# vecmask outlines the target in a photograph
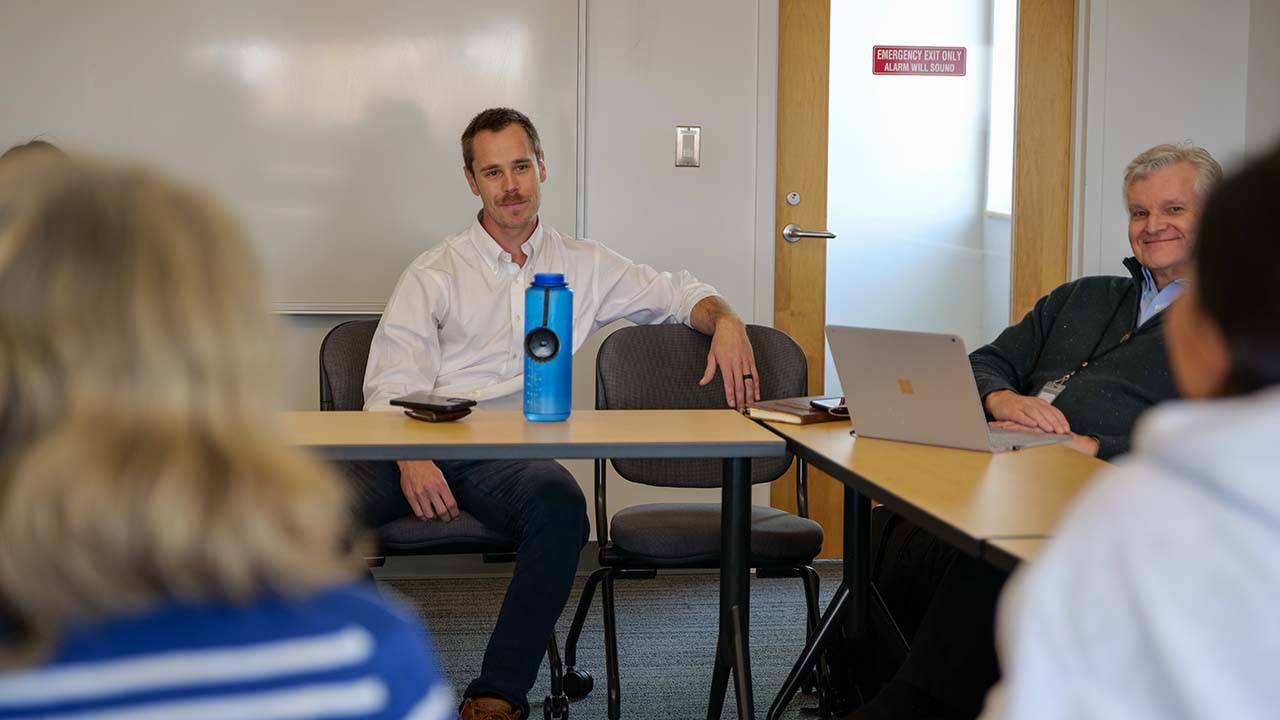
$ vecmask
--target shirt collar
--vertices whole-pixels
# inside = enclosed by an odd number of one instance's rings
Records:
[[[1144,265],[1141,269],[1142,277],[1142,293],[1145,295],[1149,293],[1154,293],[1156,289],[1155,283],[1153,277],[1148,269]]]
[[[477,213],[469,232],[472,245],[492,272],[497,272],[502,268],[504,263],[510,263],[513,259],[484,228],[481,222],[483,210]],[[542,243],[544,236],[544,229],[539,217],[538,224],[530,238],[521,246],[528,259],[526,265],[533,260]]]
[[[1147,268],[1144,265],[1141,269],[1142,277],[1142,295],[1156,295],[1158,291],[1153,277]],[[1176,287],[1180,288],[1183,283],[1183,278],[1178,278],[1166,285],[1165,290]]]

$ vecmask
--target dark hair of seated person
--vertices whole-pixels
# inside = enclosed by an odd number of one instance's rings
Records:
[[[1280,284],[1273,276],[1280,268],[1280,244],[1274,224],[1273,204],[1280,189],[1280,145],[1219,185],[1205,207],[1195,252],[1196,286],[1201,306],[1222,330],[1232,358],[1223,394],[1242,395],[1280,383],[1280,335],[1276,325],[1280,312]]]

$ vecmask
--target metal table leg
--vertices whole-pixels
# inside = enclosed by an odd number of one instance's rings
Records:
[[[770,707],[766,720],[778,720],[798,691],[807,676],[831,642],[840,635],[850,596],[847,585],[843,582],[838,587],[829,605],[816,629],[805,646]]]
[[[855,642],[865,637],[869,624],[868,618],[870,578],[871,505],[869,498],[845,486],[843,491],[844,499],[844,550],[843,579],[817,630],[806,644],[770,708],[766,720],[777,720],[795,695],[803,681],[831,642],[843,631],[845,637]]]
[[[754,703],[749,654],[749,577],[751,504],[750,493],[750,459],[733,458],[724,460],[723,468],[724,480],[722,490],[720,618],[720,634],[714,679],[724,678],[725,672],[722,664],[733,669],[739,718],[754,718]],[[719,717],[725,689],[724,684],[714,682],[708,708],[708,718]]]

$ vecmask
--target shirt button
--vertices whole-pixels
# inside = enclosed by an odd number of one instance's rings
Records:
[[[511,357],[513,358],[511,359],[515,359],[519,356],[518,355],[517,353],[513,353]]]
[[[516,321],[520,321],[521,318],[519,314],[517,314],[513,317]]]

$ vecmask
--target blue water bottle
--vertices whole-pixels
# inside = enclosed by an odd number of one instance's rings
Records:
[[[573,332],[573,296],[561,273],[537,273],[525,296],[525,315],[524,415],[531,421],[546,422],[562,421],[568,419],[571,409]]]

